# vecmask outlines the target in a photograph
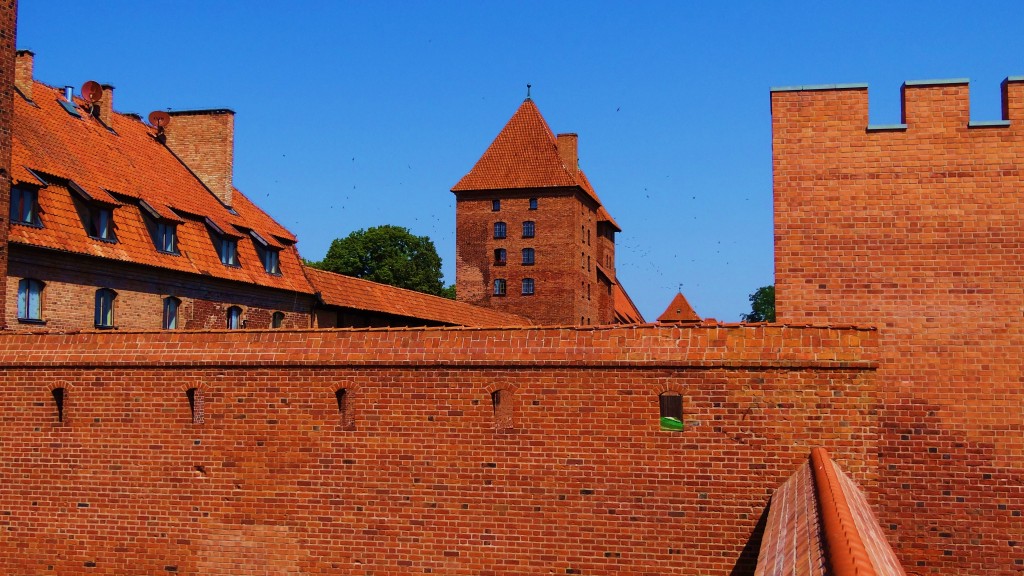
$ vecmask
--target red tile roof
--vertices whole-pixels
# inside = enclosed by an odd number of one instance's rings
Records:
[[[644,318],[624,289],[617,281],[613,286],[614,311],[617,324],[641,324],[645,322]]]
[[[601,202],[584,172],[577,167],[564,165],[558,150],[556,137],[532,100],[526,99],[484,153],[473,168],[452,188],[453,192],[530,188],[565,187],[577,187],[601,207]],[[599,219],[610,222],[617,230],[622,230],[602,206],[598,213]]]
[[[755,576],[781,575],[834,576],[906,576],[860,489],[830,458],[823,448],[814,448],[808,460],[772,496],[767,523],[762,539]]]
[[[311,283],[320,294],[321,299],[328,305],[426,320],[450,325],[484,327],[528,326],[533,323],[526,318],[513,314],[476,306],[448,299],[326,271],[307,267],[306,273]]]
[[[675,323],[700,322],[701,318],[696,313],[681,292],[675,296],[670,304],[663,314],[658,317],[657,321],[661,323]]]
[[[154,138],[155,130],[132,116],[114,113],[110,120],[110,129],[83,111],[81,118],[72,117],[61,105],[62,91],[36,81],[33,90],[33,104],[16,95],[12,136],[12,177],[15,182],[40,185],[32,170],[49,183],[38,193],[43,228],[14,224],[10,227],[10,242],[59,250],[312,294],[312,289],[301,270],[301,261],[293,244],[296,237],[236,191],[232,214],[168,149]],[[280,254],[280,276],[266,273],[252,242],[248,237],[238,242],[239,268],[222,265],[203,218],[208,218],[227,233],[244,238],[251,229],[274,245],[286,247]],[[114,233],[118,242],[106,242],[89,237],[76,207],[71,183],[80,187],[89,197],[113,206]],[[177,226],[179,256],[158,252],[146,226],[141,200],[162,216],[182,223]]]

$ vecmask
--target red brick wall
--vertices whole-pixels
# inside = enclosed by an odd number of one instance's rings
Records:
[[[599,324],[610,312],[599,309],[597,271],[596,207],[569,189],[553,190],[537,190],[460,193],[457,198],[457,229],[456,270],[457,294],[460,301],[522,315],[542,325]],[[535,265],[521,266],[521,249],[529,247],[535,248]],[[531,296],[520,295],[522,278],[535,278],[535,293]],[[507,281],[507,296],[493,296],[493,281],[504,277]],[[536,233],[533,239],[522,238],[522,221],[536,221]],[[507,224],[507,239],[493,239],[493,226],[498,220]],[[506,248],[508,259],[504,266],[494,265],[494,250],[498,248]],[[529,210],[530,197],[538,198],[538,210]],[[493,199],[501,199],[501,211],[492,211]]]
[[[11,140],[11,127],[13,123],[13,109],[17,0],[0,0],[0,272],[7,272],[8,248],[7,242],[9,223],[10,183],[10,171],[12,155]],[[6,327],[6,303],[0,298],[0,330]],[[7,279],[5,273],[0,273],[0,294],[6,291]]]
[[[312,296],[209,278],[201,279],[194,275],[15,245],[11,255],[10,270],[6,293],[8,328],[16,330],[81,330],[94,328],[95,294],[98,288],[108,288],[115,291],[114,322],[117,328],[132,330],[158,330],[162,328],[163,299],[171,295],[181,300],[178,317],[180,329],[226,329],[227,308],[240,306],[245,328],[270,328],[273,312],[284,312],[283,328],[308,328],[311,322]],[[21,323],[17,318],[18,283],[23,277],[43,281],[42,314],[45,324]]]
[[[234,111],[220,110],[179,111],[172,113],[172,118],[165,131],[166,144],[225,205],[231,206],[233,193],[233,133]]]
[[[880,327],[883,360],[879,375],[887,393],[879,460],[886,474],[874,489],[873,500],[907,570],[924,574],[1020,574],[1024,569],[1024,414],[1023,362],[1024,230],[1021,225],[1024,154],[1024,82],[1010,82],[1004,87],[1008,126],[970,126],[967,84],[907,85],[904,95],[905,129],[869,130],[867,89],[777,91],[772,94],[775,205],[777,314],[781,322],[808,323],[850,322]]]
[[[806,460],[809,448],[823,443],[851,476],[868,483],[877,475],[876,333],[869,330],[762,327],[645,327],[641,328],[484,330],[468,329],[118,333],[0,336],[1,391],[6,413],[0,420],[0,562],[3,573],[360,574],[751,574],[764,507],[772,490]],[[658,430],[658,394],[667,389],[683,394],[686,430],[677,433]],[[497,432],[490,392],[503,388],[504,427],[511,418],[511,429]],[[194,424],[185,390],[200,388],[204,422]],[[65,422],[57,423],[52,388],[65,387]],[[346,388],[346,416],[340,416],[335,390]]]

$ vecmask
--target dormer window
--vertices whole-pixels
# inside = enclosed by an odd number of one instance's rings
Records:
[[[261,259],[266,272],[272,274],[280,274],[279,257],[279,250],[267,248],[261,249]]]
[[[41,222],[39,218],[38,201],[38,190],[26,187],[16,186],[11,189],[10,220],[11,222],[36,226],[41,226]]]
[[[237,239],[225,236],[221,236],[217,240],[219,256],[222,264],[229,266],[238,266],[237,247]]]
[[[157,249],[162,252],[175,254],[177,253],[176,234],[176,224],[165,222],[157,222],[155,227],[154,240]]]
[[[176,223],[165,218],[151,206],[142,199],[139,203],[145,217],[145,221],[157,250],[164,253],[177,254]]]
[[[250,231],[250,235],[253,238],[256,249],[264,268],[267,273],[276,275],[280,275],[279,255],[280,249],[270,245],[268,241],[254,231]]]
[[[89,207],[89,219],[88,224],[89,228],[88,232],[91,237],[108,241],[117,241],[113,229],[113,209],[98,205],[93,205]]]

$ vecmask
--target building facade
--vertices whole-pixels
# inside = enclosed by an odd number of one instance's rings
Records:
[[[644,322],[615,276],[615,234],[621,230],[605,209],[578,163],[578,136],[573,133],[554,135],[531,98],[527,98],[474,166],[452,189],[456,197],[456,284],[459,301],[522,315],[541,325],[585,325]]]

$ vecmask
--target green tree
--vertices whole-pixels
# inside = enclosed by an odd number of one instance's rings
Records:
[[[391,225],[385,225],[354,231],[344,238],[334,239],[323,261],[310,263],[312,267],[439,296],[454,297],[454,287],[445,288],[442,282],[441,260],[432,241],[427,236],[415,236],[407,228]]]
[[[776,318],[775,303],[775,289],[774,285],[759,287],[755,292],[749,295],[749,300],[751,303],[751,313],[747,314],[741,314],[742,320],[746,322],[775,322]]]

